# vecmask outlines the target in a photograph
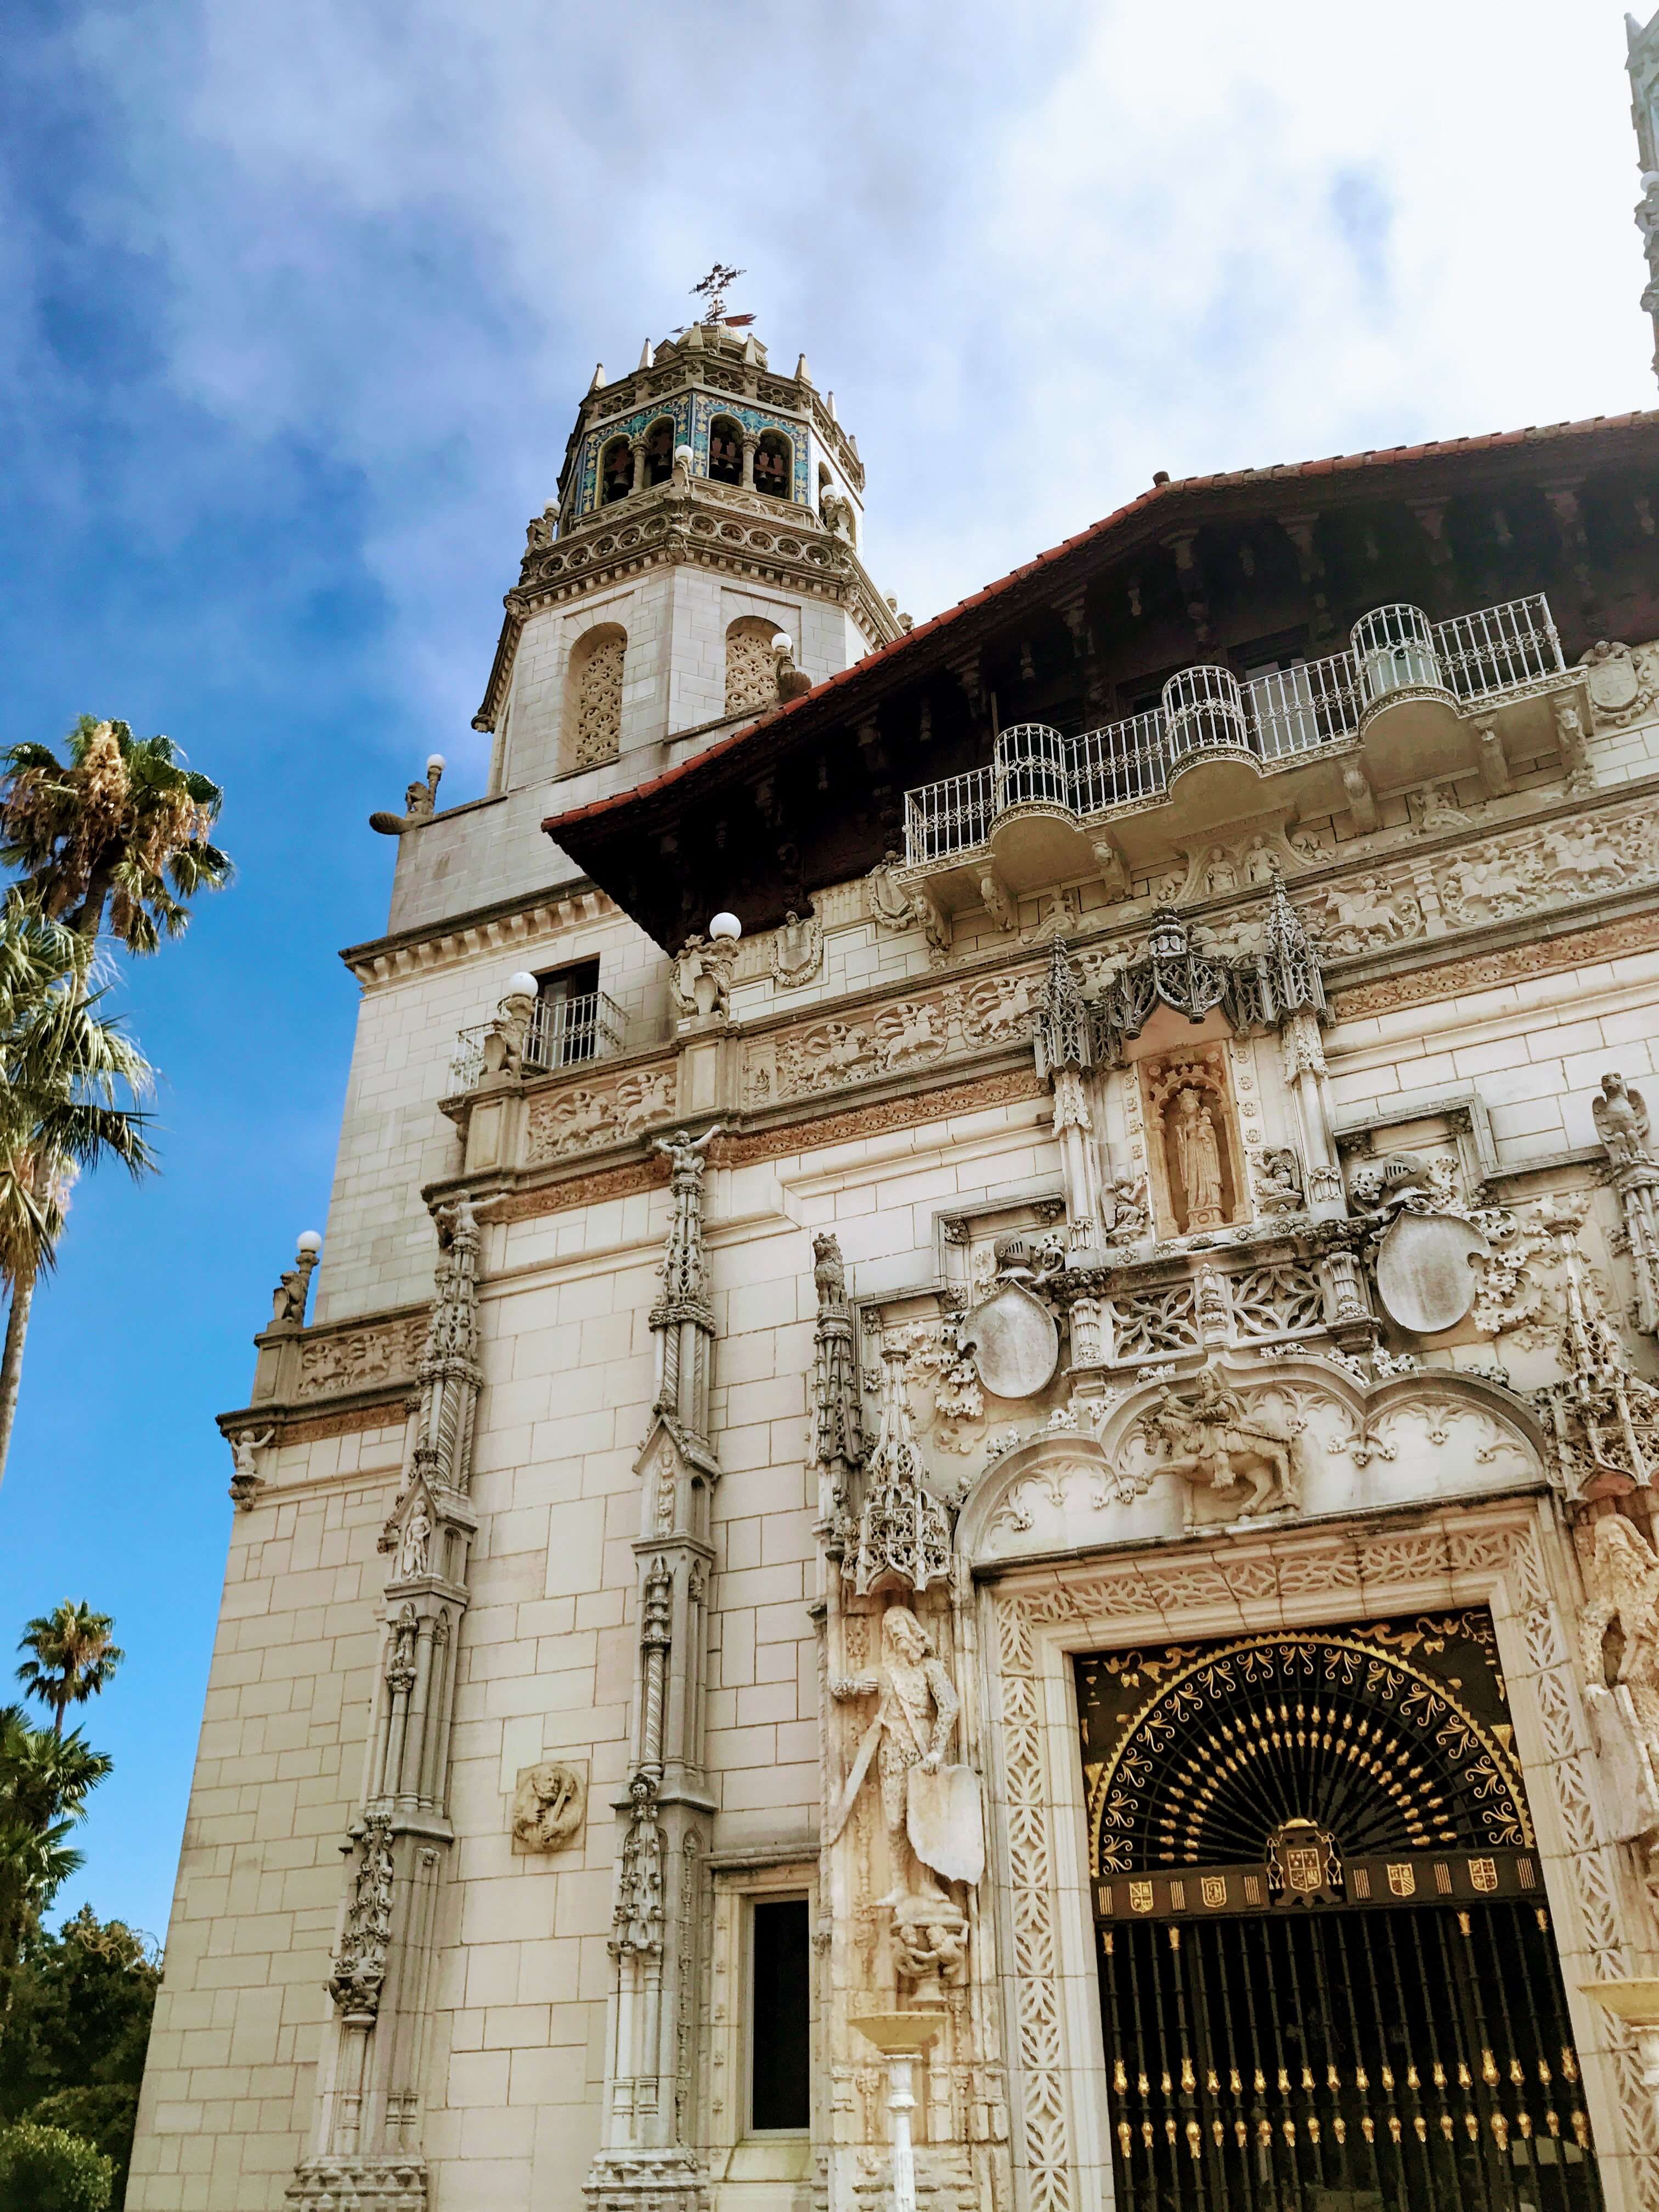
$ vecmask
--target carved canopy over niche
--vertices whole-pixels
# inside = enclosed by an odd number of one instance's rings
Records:
[[[1250,1220],[1252,1211],[1224,1047],[1218,1042],[1186,1047],[1141,1062],[1139,1069],[1156,1206],[1164,1235],[1180,1237]]]
[[[1167,1368],[1123,1389],[1074,1398],[1068,1414],[994,1454],[964,1498],[956,1547],[977,1565],[1109,1546],[1154,1545],[1183,1536],[1279,1527],[1311,1517],[1480,1494],[1545,1479],[1544,1441],[1529,1413],[1512,1395],[1450,1370],[1400,1376],[1368,1387],[1338,1360],[1306,1353],[1262,1363],[1240,1356],[1177,1375]]]

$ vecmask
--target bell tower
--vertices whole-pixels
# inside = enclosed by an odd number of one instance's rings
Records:
[[[864,469],[855,445],[800,356],[792,374],[775,373],[750,316],[727,316],[722,285],[739,272],[718,269],[698,288],[704,318],[643,351],[634,372],[611,383],[599,367],[570,433],[556,498],[532,522],[477,727],[495,733],[492,788],[512,791],[552,779],[582,778],[575,802],[640,782],[900,634],[902,623],[864,566]]]

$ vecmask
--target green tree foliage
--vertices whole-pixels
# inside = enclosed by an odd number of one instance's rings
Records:
[[[66,1599],[50,1614],[29,1620],[18,1648],[27,1655],[16,1674],[28,1693],[47,1705],[53,1715],[54,1733],[61,1735],[64,1714],[70,1704],[84,1704],[108,1685],[125,1654],[112,1642],[112,1618],[95,1613],[89,1606]]]
[[[124,2194],[139,2088],[160,1972],[152,1943],[118,1920],[101,1923],[88,1906],[52,1934],[33,1924],[25,1936],[9,2013],[0,2031],[0,2124],[25,2119],[82,2137],[112,2161],[117,2204]]]
[[[21,1944],[66,1878],[79,1868],[82,1857],[68,1842],[76,1824],[82,1816],[89,1790],[112,1770],[108,1756],[92,1751],[78,1730],[65,1735],[33,1727],[20,1706],[0,1707],[0,2015],[5,2012]]]
[[[55,2127],[23,2123],[0,2131],[0,2212],[107,2212],[112,2200],[114,2169],[112,2161],[89,2142]]]

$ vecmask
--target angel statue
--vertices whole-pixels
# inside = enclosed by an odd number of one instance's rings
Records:
[[[1613,1072],[1601,1078],[1601,1096],[1594,1099],[1592,1108],[1596,1133],[1614,1169],[1654,1164],[1648,1142],[1651,1118],[1641,1093],[1627,1085],[1622,1075]]]
[[[229,1439],[234,1462],[234,1470],[228,1493],[237,1507],[251,1504],[263,1486],[258,1472],[257,1454],[273,1442],[276,1431],[271,1427],[261,1437],[256,1437],[249,1431],[244,1431]]]

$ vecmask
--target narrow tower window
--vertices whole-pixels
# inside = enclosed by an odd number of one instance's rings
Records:
[[[732,485],[741,484],[742,477],[742,453],[740,433],[737,423],[728,417],[718,416],[710,423],[708,475],[713,481]]]
[[[646,482],[647,488],[668,481],[672,473],[673,425],[669,418],[662,418],[652,426],[646,441]]]
[[[754,473],[756,489],[770,495],[787,498],[790,496],[791,453],[788,441],[779,432],[768,431],[761,434],[755,457]]]
[[[601,457],[600,475],[601,502],[607,504],[627,495],[633,488],[633,460],[629,445],[626,437],[612,440],[606,447]]]
[[[807,1899],[757,1899],[751,1907],[750,2042],[750,2130],[805,2132],[810,2125],[810,1984]]]

